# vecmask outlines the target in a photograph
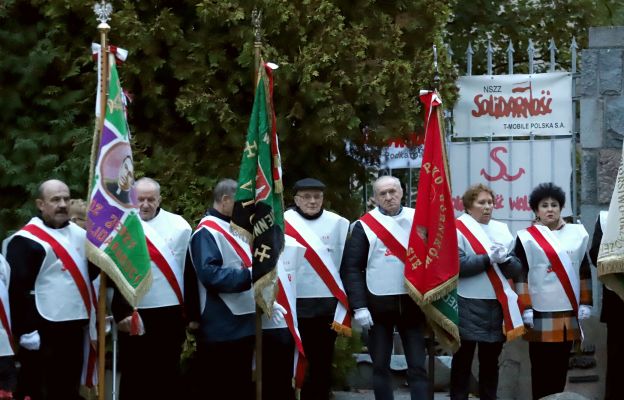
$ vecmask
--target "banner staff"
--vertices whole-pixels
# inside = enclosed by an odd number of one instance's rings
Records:
[[[255,378],[256,400],[262,400],[262,363],[263,359],[262,344],[262,310],[256,303],[255,322]],[[262,37],[261,29],[262,17],[262,11],[254,7],[251,17],[254,35],[254,62],[252,82],[254,96],[258,82],[258,76],[261,59]]]
[[[96,125],[93,138],[89,174],[89,182],[87,203],[91,197],[91,192],[93,185],[93,181],[94,171],[98,153],[97,149],[100,142],[101,133],[103,129],[106,112],[106,101],[108,97],[108,79],[109,75],[108,66],[108,58],[107,35],[110,30],[108,22],[112,13],[112,5],[103,0],[99,3],[95,3],[93,10],[100,22],[97,28],[100,33],[100,43],[101,47],[99,61],[100,71],[99,104],[97,105],[99,113],[96,119]],[[100,272],[100,283],[98,296],[97,315],[98,355],[98,400],[105,400],[105,354],[106,334],[105,332],[107,287],[106,276],[105,272]]]

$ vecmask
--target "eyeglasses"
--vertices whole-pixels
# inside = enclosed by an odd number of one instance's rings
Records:
[[[319,193],[317,194],[313,194],[297,195],[295,196],[304,200],[304,201],[319,200],[323,199],[323,193]]]

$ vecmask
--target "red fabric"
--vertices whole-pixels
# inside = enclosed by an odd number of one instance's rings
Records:
[[[15,353],[16,350],[14,345],[12,332],[11,329],[8,319],[8,317],[5,311],[4,305],[1,299],[0,300],[0,321],[6,332],[12,349]]]
[[[407,261],[406,254],[407,256],[406,250],[402,244],[393,236],[391,232],[387,229],[376,219],[368,213],[363,216],[359,220],[363,222],[371,229],[390,251],[391,253],[405,263]]]
[[[578,303],[573,289],[565,269],[556,251],[541,233],[538,228],[533,225],[527,229],[527,230],[544,251],[551,264],[552,269],[556,274],[563,287],[566,294],[573,308],[575,315],[578,315]]]
[[[414,220],[410,234],[407,252],[407,261],[405,265],[405,277],[423,298],[427,303],[429,294],[443,284],[459,274],[459,263],[457,239],[455,227],[453,207],[451,199],[450,186],[446,164],[444,144],[439,122],[438,108],[441,104],[436,92],[428,92],[419,98],[425,107],[425,136],[424,151],[419,180]],[[426,231],[426,243],[418,233],[418,229]]]
[[[198,229],[202,227],[212,228],[222,234],[229,243],[233,248],[237,254],[241,259],[246,267],[251,267],[252,263],[251,259],[244,250],[238,242],[234,239],[230,233],[226,231],[217,223],[213,221],[209,220],[205,220],[199,224]]]
[[[90,315],[92,305],[87,284],[84,279],[76,264],[65,248],[59,243],[49,234],[37,226],[32,224],[29,224],[22,228],[22,229],[32,234],[41,240],[49,244],[52,248],[56,256],[62,261],[63,265],[69,272],[77,286],[87,311],[87,315]]]

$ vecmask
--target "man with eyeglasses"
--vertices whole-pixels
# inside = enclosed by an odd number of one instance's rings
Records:
[[[296,275],[297,309],[298,326],[308,364],[308,374],[301,393],[301,399],[325,400],[329,398],[331,383],[331,369],[336,333],[350,334],[350,317],[346,295],[340,278],[339,269],[349,226],[348,220],[323,208],[325,185],[317,179],[305,178],[296,182],[294,186],[294,194],[295,207],[285,212],[286,233],[306,248],[305,259],[297,266]]]

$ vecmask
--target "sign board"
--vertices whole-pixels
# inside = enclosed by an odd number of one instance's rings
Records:
[[[517,230],[528,227],[535,216],[529,205],[529,195],[534,187],[543,182],[553,182],[564,190],[567,199],[561,216],[572,215],[571,207],[572,147],[571,138],[559,138],[555,139],[475,142],[458,142],[448,143],[448,157],[451,174],[453,203],[457,216],[464,210],[461,199],[464,192],[473,184],[482,183],[491,188],[496,193],[493,218],[507,223],[514,236]]]
[[[409,143],[399,138],[390,140],[387,146],[382,148],[380,156],[380,167],[386,169],[396,169],[419,168],[421,167],[424,148],[424,135],[413,135],[410,137],[411,143]]]
[[[453,112],[455,137],[500,137],[538,135],[545,136],[571,135],[573,130],[572,97],[572,75],[567,72],[548,73],[527,75],[518,74],[508,75],[463,76],[458,79],[459,97]]]

